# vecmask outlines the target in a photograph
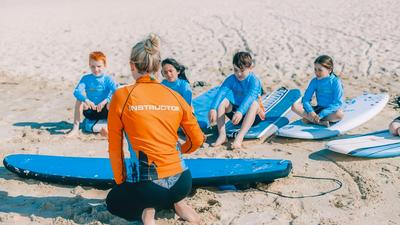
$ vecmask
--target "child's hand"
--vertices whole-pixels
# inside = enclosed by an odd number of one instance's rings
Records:
[[[97,112],[101,112],[104,107],[107,103],[107,100],[105,100],[103,101],[96,106],[96,108]]]
[[[211,109],[209,112],[209,121],[210,125],[212,125],[216,123],[217,117],[217,111],[215,109]]]
[[[87,106],[89,109],[96,110],[96,105],[92,102],[89,100],[87,98],[85,102],[84,102]]]
[[[311,112],[310,115],[312,119],[315,123],[319,123],[320,122],[320,118],[315,112]]]
[[[239,124],[239,123],[241,120],[243,116],[241,112],[235,112],[235,113],[232,118],[232,123],[235,125]]]

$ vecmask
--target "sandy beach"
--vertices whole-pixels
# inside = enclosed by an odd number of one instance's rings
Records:
[[[304,90],[313,76],[313,61],[318,55],[327,54],[334,58],[336,72],[341,76],[346,98],[356,97],[366,91],[374,93],[390,93],[390,103],[376,117],[356,129],[350,131],[347,135],[359,134],[386,129],[391,120],[399,115],[396,100],[400,93],[400,19],[400,1],[393,0],[307,1],[293,0],[271,1],[254,0],[188,1],[181,0],[161,1],[62,0],[58,1],[44,0],[0,0],[0,89],[2,94],[0,116],[0,161],[7,155],[17,153],[101,157],[108,157],[107,140],[97,135],[81,135],[72,138],[65,135],[72,127],[74,100],[72,92],[80,77],[89,71],[88,54],[93,51],[103,51],[108,57],[108,70],[119,83],[132,83],[128,62],[131,46],[151,32],[158,34],[162,42],[162,58],[173,57],[187,66],[190,82],[205,81],[207,86],[193,88],[194,96],[220,83],[232,72],[232,56],[239,50],[249,51],[254,57],[256,62],[255,72],[262,82],[265,89],[271,91],[282,86]],[[293,161],[293,169],[290,175],[271,184],[261,184],[257,187],[268,193],[253,188],[243,191],[223,191],[213,188],[199,188],[187,201],[201,216],[203,224],[241,225],[246,224],[338,225],[345,224],[400,224],[400,158],[372,159],[356,158],[338,154],[325,149],[326,140],[310,141],[272,137],[263,143],[246,142],[244,150],[228,151],[225,147],[211,148],[208,143],[189,157],[256,158],[287,159]],[[104,200],[109,190],[100,190],[88,187],[60,185],[20,178],[0,165],[0,224],[129,224],[129,222],[114,216],[107,211]],[[157,224],[189,224],[177,219],[172,211],[163,211],[157,214]],[[317,195],[335,188],[339,185],[331,180],[305,179],[297,176],[338,179],[343,185],[339,190],[319,197],[287,198],[278,195],[299,196]]]

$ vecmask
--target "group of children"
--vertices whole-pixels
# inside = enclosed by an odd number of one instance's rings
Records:
[[[241,125],[241,129],[232,144],[232,148],[241,148],[243,139],[248,130],[254,125],[265,119],[264,109],[260,97],[263,93],[261,82],[253,72],[254,62],[249,52],[237,52],[233,58],[233,74],[227,77],[221,85],[216,96],[212,101],[209,113],[209,120],[212,125],[217,124],[219,136],[211,146],[219,146],[227,142],[225,126],[226,116],[230,119],[234,125]],[[310,82],[301,101],[292,105],[292,110],[303,118],[303,122],[328,126],[342,119],[344,115],[341,108],[343,104],[343,87],[340,79],[334,72],[334,66],[332,58],[326,55],[321,55],[315,59],[314,64],[315,77]],[[70,133],[72,135],[78,132],[82,112],[86,119],[94,120],[107,119],[108,109],[110,100],[118,85],[111,76],[106,74],[106,56],[101,52],[92,52],[89,56],[89,66],[92,73],[83,76],[74,90],[74,95],[76,99],[73,128]],[[181,95],[190,106],[192,102],[192,93],[190,83],[185,73],[185,67],[172,58],[167,58],[161,62],[162,67],[161,71],[164,79],[161,83]],[[400,118],[390,124],[390,129],[395,136],[400,134]],[[317,105],[310,104],[315,93]],[[107,137],[107,129],[103,127],[101,134]],[[227,98],[228,93],[232,94],[232,98]]]

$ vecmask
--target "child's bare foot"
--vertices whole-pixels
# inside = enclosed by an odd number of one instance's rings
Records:
[[[212,147],[216,147],[221,146],[221,145],[226,143],[227,141],[227,140],[226,136],[219,136],[215,142],[211,144]]]
[[[75,125],[69,133],[67,133],[68,138],[69,137],[73,137],[78,135],[79,133],[79,127],[76,126]]]
[[[234,141],[231,146],[231,150],[238,150],[243,149],[242,143],[239,143]]]
[[[183,200],[179,202],[174,204],[174,208],[177,215],[182,218],[182,219],[191,223],[195,223],[196,224],[200,222],[200,217],[195,210],[190,207],[183,202]]]
[[[99,132],[101,136],[102,136],[107,138],[108,136],[108,129],[104,127],[102,127]]]
[[[319,125],[326,126],[324,127],[329,127],[330,126],[330,122],[326,120],[321,120],[319,123]]]

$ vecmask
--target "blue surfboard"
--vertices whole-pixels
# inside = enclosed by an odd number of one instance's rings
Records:
[[[266,138],[270,136],[274,133],[280,128],[290,123],[290,118],[286,117],[286,116],[290,111],[293,104],[301,97],[301,93],[299,89],[295,89],[289,90],[283,87],[281,87],[267,96],[263,98],[263,104],[265,109],[264,113],[266,118],[265,120],[251,127],[245,136],[246,139],[259,139]],[[231,121],[228,121],[226,125],[226,131],[228,137],[235,137],[239,131],[241,126],[239,125],[233,125]]]
[[[214,87],[207,91],[199,95],[198,97],[194,98],[192,104],[194,109],[195,117],[196,117],[200,127],[203,129],[206,129],[210,127],[208,116],[208,114],[211,109],[211,103],[212,101],[216,96],[218,92],[219,88],[219,86],[215,87]],[[227,97],[228,99],[232,99],[232,94],[228,92]]]
[[[22,154],[16,154],[4,157],[3,164],[7,169],[21,177],[35,179],[47,182],[53,182],[61,184],[91,186],[102,188],[108,188],[114,185],[113,175],[110,163],[108,158],[69,157],[61,156],[36,155]],[[287,160],[263,159],[224,159],[200,158],[198,159],[185,159],[185,163],[190,169],[193,179],[193,186],[210,186],[247,184],[257,182],[271,182],[276,179],[288,176],[292,166],[291,161]],[[125,162],[128,166],[130,161],[126,158]]]
[[[245,136],[246,139],[260,139],[268,137],[274,133],[280,128],[288,124],[290,119],[286,116],[290,110],[291,106],[302,96],[300,90],[296,89],[289,90],[283,87],[282,87],[268,95],[264,96],[262,100],[265,108],[266,119],[251,128]],[[211,108],[211,102],[216,95],[219,87],[215,87],[195,98],[193,102],[193,106],[195,111],[195,115],[202,129],[207,128],[210,126],[208,119],[208,113]],[[234,137],[238,132],[241,126],[235,126],[228,120],[226,127],[228,137]],[[229,99],[233,99],[232,93],[228,93],[227,98]]]

